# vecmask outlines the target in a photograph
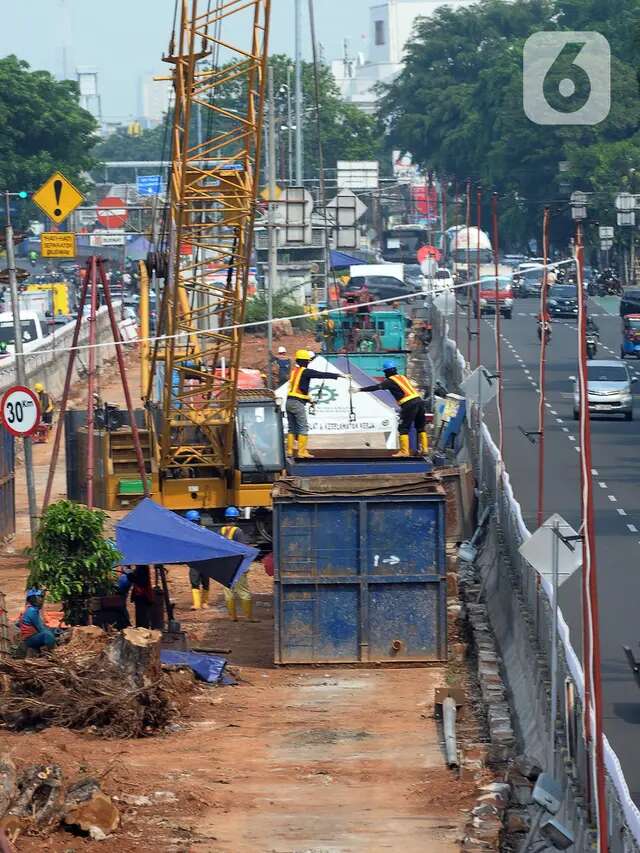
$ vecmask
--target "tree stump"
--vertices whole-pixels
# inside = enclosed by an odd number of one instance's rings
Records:
[[[142,628],[127,628],[117,634],[109,643],[104,652],[105,657],[122,672],[127,681],[132,685],[138,688],[146,687],[158,681],[161,675],[160,652],[161,631]]]

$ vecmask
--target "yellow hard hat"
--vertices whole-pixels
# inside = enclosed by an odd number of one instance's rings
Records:
[[[295,357],[296,361],[311,361],[311,353],[305,349],[301,349],[296,352]]]
[[[34,389],[36,393],[40,393],[44,391],[44,387],[42,383],[38,382],[34,384]]]

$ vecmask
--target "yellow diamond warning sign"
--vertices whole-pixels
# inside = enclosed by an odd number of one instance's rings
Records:
[[[32,199],[49,218],[56,224],[62,223],[85,198],[80,192],[61,172],[56,172],[33,194]]]
[[[41,243],[41,257],[46,258],[74,258],[76,255],[76,243],[75,234],[71,233],[57,232],[45,232],[40,235]]]

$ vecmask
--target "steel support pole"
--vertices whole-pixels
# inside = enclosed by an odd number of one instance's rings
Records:
[[[559,568],[559,546],[560,532],[559,525],[556,520],[553,525],[552,548],[552,586],[553,590],[552,611],[551,675],[551,688],[549,746],[550,751],[548,765],[550,772],[555,776],[555,735],[558,710],[558,663],[557,659],[558,653],[558,620]]]
[[[481,301],[480,293],[481,293],[480,283],[481,271],[480,257],[481,247],[480,235],[481,221],[481,208],[482,194],[479,188],[476,194],[476,216],[477,238],[476,277],[477,281],[476,288],[476,310],[477,316],[476,321],[476,352],[477,366],[481,365],[481,324],[482,320]],[[499,307],[496,303],[496,313]]]
[[[466,226],[466,268],[467,282],[471,281],[470,260],[470,238],[469,231],[471,223],[471,181],[467,178],[466,187],[466,216],[465,220]],[[467,291],[467,362],[471,365],[471,304],[473,297],[473,291],[470,285],[467,284],[466,293]]]
[[[299,187],[303,186],[304,180],[303,135],[303,101],[302,78],[302,0],[295,0],[295,115],[296,127],[295,142],[296,182]]]
[[[543,324],[543,332],[541,336],[541,342],[539,372],[539,393],[538,426],[539,439],[538,448],[538,489],[537,512],[537,527],[541,527],[544,519],[544,489],[545,433],[546,409],[545,405],[546,385],[546,354],[547,342]],[[543,228],[543,278],[540,301],[540,314],[544,321],[546,315],[547,303],[548,274],[549,234],[550,210],[547,206],[544,211]]]
[[[11,223],[10,196],[6,191],[5,196],[6,226],[5,230],[7,263],[7,271],[9,282],[11,306],[13,318],[16,378],[19,385],[27,386],[26,367],[24,357],[22,334],[22,327],[18,291],[13,228]],[[30,526],[31,542],[33,545],[38,526],[37,504],[33,463],[32,440],[30,436],[25,436],[23,440],[25,475],[26,480]]]
[[[94,408],[95,404],[94,395],[96,372],[96,323],[97,299],[96,256],[91,257],[89,276],[90,280],[90,312],[88,320],[88,386],[87,409],[87,504],[88,509],[93,509],[94,488],[93,488],[95,460],[94,435],[95,431],[94,418]]]
[[[270,64],[268,70],[268,105],[269,111],[268,134],[269,191],[268,214],[268,273],[267,302],[267,342],[268,358],[267,387],[272,389],[273,381],[271,366],[271,358],[273,347],[273,330],[272,326],[273,314],[273,294],[277,284],[277,237],[276,214],[277,207],[276,196],[276,162],[275,139],[275,106],[273,70]]]

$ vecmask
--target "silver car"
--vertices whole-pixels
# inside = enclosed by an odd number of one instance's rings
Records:
[[[615,414],[622,414],[630,422],[633,418],[632,386],[634,383],[625,364],[614,360],[591,360],[588,364],[587,380],[588,384],[588,401],[590,413]],[[575,381],[574,388],[574,403],[573,414],[576,421],[579,417],[579,390],[577,380],[573,377]]]

